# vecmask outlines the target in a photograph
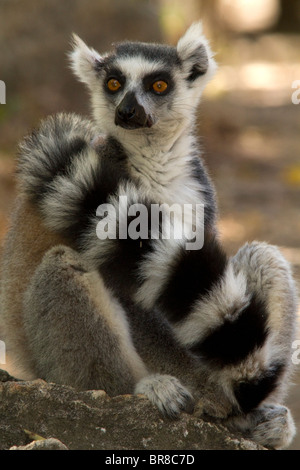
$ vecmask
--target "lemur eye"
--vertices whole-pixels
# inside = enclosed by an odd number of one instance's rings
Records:
[[[107,83],[107,87],[111,92],[115,92],[119,90],[121,88],[121,84],[117,79],[113,78],[111,78]]]
[[[153,91],[158,94],[163,94],[161,93],[165,92],[168,87],[168,83],[162,80],[157,80],[159,81],[154,82],[152,86]]]

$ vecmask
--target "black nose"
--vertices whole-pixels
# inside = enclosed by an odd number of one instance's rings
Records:
[[[117,116],[120,120],[125,121],[129,121],[135,117],[136,111],[135,107],[131,105],[129,105],[127,106],[121,107],[119,106],[116,111],[117,112]]]
[[[115,114],[115,124],[120,126],[126,129],[135,129],[148,126],[149,118],[146,113],[144,108],[138,102],[134,93],[129,91],[125,96],[122,101],[117,108]]]

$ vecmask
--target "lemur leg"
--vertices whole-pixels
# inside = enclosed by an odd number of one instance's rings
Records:
[[[111,395],[132,392],[136,382],[146,374],[146,370],[131,342],[125,317],[120,306],[113,300],[97,273],[89,272],[81,256],[71,249],[63,246],[57,246],[46,254],[36,271],[25,295],[24,308],[24,324],[29,343],[39,376],[46,380],[73,386],[80,389],[103,388]]]
[[[124,310],[107,289],[98,273],[89,271],[81,255],[66,246],[57,246],[47,252],[36,271],[25,295],[24,308],[24,325],[38,375],[46,380],[69,385],[81,389],[103,389],[110,395],[133,393],[144,393],[165,414],[173,416],[184,410],[190,410],[192,398],[187,389],[174,377],[159,374],[149,375],[145,365],[136,351],[131,339],[129,328]]]

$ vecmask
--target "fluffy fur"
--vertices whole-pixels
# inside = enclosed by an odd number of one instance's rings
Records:
[[[191,412],[194,400],[201,399],[204,412],[218,418],[264,445],[278,448],[288,445],[295,432],[290,413],[280,404],[286,391],[291,368],[291,346],[295,329],[296,293],[289,265],[276,248],[263,243],[245,245],[232,259],[227,257],[217,236],[215,192],[202,161],[194,131],[196,110],[204,87],[216,70],[212,52],[199,24],[194,24],[179,41],[177,47],[130,42],[118,44],[112,53],[101,55],[75,36],[71,62],[75,74],[90,89],[94,118],[92,122],[72,114],[61,114],[48,118],[21,144],[18,168],[20,196],[4,250],[3,279],[1,289],[1,326],[8,350],[24,375],[69,384],[78,388],[103,388],[112,395],[123,393],[143,393],[167,415],[176,416],[183,410]],[[150,239],[147,233],[135,239],[100,239],[96,236],[98,205],[109,204],[116,209],[118,229],[128,207],[118,208],[118,196],[127,196],[128,204],[161,205],[205,204],[204,245],[200,250],[185,250],[186,237],[180,240]],[[168,90],[159,96],[152,88],[155,81],[166,81]],[[119,88],[112,93],[108,88],[109,79],[118,80]],[[163,218],[158,227],[158,233],[164,232]]]

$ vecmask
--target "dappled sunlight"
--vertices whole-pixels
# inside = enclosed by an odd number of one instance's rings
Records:
[[[270,160],[280,158],[282,149],[280,139],[273,136],[269,137],[266,145],[266,136],[259,127],[251,127],[253,126],[247,128],[238,135],[236,139],[236,150],[240,156],[246,155],[248,158],[261,160],[262,158],[265,160]]]
[[[279,0],[219,0],[217,7],[220,15],[224,21],[232,30],[240,32],[263,30],[273,25],[278,19],[280,12]]]
[[[220,68],[213,82],[209,87],[206,94],[211,97],[230,92],[244,92],[244,95],[239,94],[239,99],[255,106],[279,106],[284,104],[291,103],[292,89],[292,84],[300,75],[300,64],[284,62],[277,63],[263,62],[252,62],[241,65],[227,65]],[[256,98],[252,93],[250,97],[245,94],[248,92],[254,92],[258,92]]]

